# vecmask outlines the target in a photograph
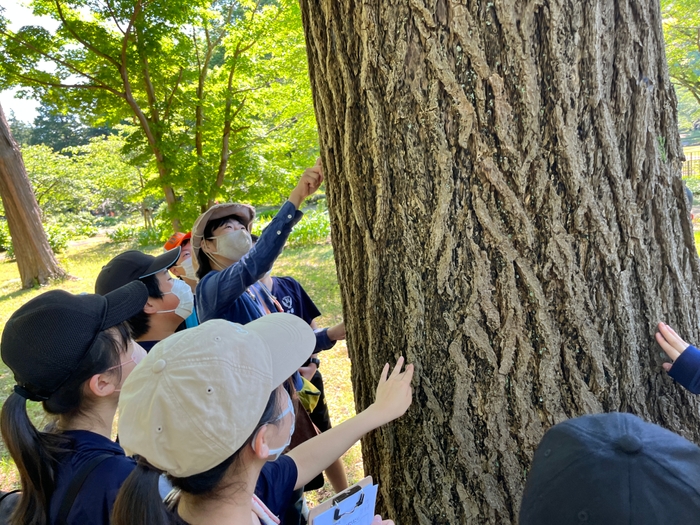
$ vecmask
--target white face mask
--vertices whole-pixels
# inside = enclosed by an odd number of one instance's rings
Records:
[[[288,393],[284,390],[287,397],[288,405],[286,409],[281,414],[267,424],[273,424],[281,420],[286,416],[291,413],[292,419],[290,431],[288,438],[283,446],[273,449],[269,449],[269,453],[267,461],[274,461],[279,458],[289,445],[291,441],[295,428],[295,424],[296,416],[292,400]],[[254,445],[255,441],[253,441],[253,449],[256,450]]]
[[[249,232],[243,228],[235,231],[230,231],[215,237],[217,245],[217,249],[208,253],[222,256],[229,260],[238,261],[252,248],[252,240]]]
[[[184,319],[186,319],[192,314],[194,307],[194,298],[190,287],[183,281],[175,279],[177,280],[173,280],[173,286],[171,292],[165,292],[163,295],[173,294],[178,298],[179,302],[178,306],[174,309],[170,310],[161,310],[156,313],[174,313]]]
[[[180,264],[175,267],[182,269],[185,273],[185,277],[189,279],[197,281],[198,279],[195,272],[193,267],[192,258],[190,257],[185,260]]]

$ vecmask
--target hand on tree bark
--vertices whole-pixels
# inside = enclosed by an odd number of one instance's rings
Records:
[[[305,170],[296,186],[292,191],[288,200],[294,204],[298,210],[305,198],[306,198],[318,190],[324,179],[322,163],[321,162],[321,158],[318,158],[314,166]]]
[[[683,351],[685,351],[690,345],[677,335],[674,329],[662,322],[658,324],[658,331],[655,336],[658,343],[671,360],[675,362]],[[674,364],[670,363],[663,363],[662,366],[668,373]]]
[[[382,517],[379,515],[375,515],[371,525],[395,525],[393,521],[394,520],[382,520]]]
[[[381,422],[376,426],[387,423],[399,417],[405,413],[412,401],[412,389],[411,385],[414,369],[413,364],[408,364],[403,372],[400,372],[404,362],[404,358],[400,357],[391,374],[387,377],[390,365],[387,363],[383,369],[377,389],[375,401],[367,410],[373,410],[377,412]]]

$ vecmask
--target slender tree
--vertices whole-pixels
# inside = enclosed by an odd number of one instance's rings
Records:
[[[56,260],[47,240],[41,221],[41,213],[25,170],[20,151],[10,132],[2,107],[0,107],[0,194],[11,234],[13,246],[23,288],[30,288],[37,283],[45,284],[52,278],[64,277],[65,273]]]
[[[380,364],[405,354],[416,366],[415,404],[405,418],[363,440],[365,468],[379,483],[382,510],[400,524],[514,524],[532,455],[545,429],[566,418],[590,412],[630,411],[700,442],[699,405],[665,375],[653,336],[657,321],[666,320],[691,340],[700,341],[700,270],[680,177],[680,150],[674,94],[669,82],[658,3],[639,0],[465,1],[450,0],[301,0],[312,87],[327,180],[332,233],[347,329],[357,410],[369,405]]]

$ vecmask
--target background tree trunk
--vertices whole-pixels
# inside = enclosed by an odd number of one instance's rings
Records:
[[[32,288],[36,283],[45,284],[51,279],[65,276],[64,270],[59,266],[49,245],[41,221],[41,213],[30,184],[18,146],[12,137],[2,107],[0,107],[0,193],[12,239],[13,246],[23,288]]]
[[[691,341],[699,341],[700,271],[680,176],[680,149],[674,95],[668,79],[658,2],[638,0],[469,1],[379,0],[301,0],[314,98],[326,173],[333,240],[345,314],[357,409],[365,408],[372,400],[381,365],[403,354],[417,366],[415,404],[404,418],[362,440],[366,470],[379,480],[383,511],[399,523],[442,524],[515,523],[523,486],[535,446],[548,427],[573,415],[604,411],[630,411],[700,442],[698,403],[663,374],[661,349],[652,341],[657,321],[664,319]]]

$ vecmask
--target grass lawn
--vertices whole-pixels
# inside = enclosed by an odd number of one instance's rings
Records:
[[[72,278],[39,289],[21,290],[18,270],[15,262],[0,262],[0,332],[11,314],[28,300],[50,289],[63,289],[72,293],[93,292],[95,278],[104,264],[117,254],[130,248],[124,244],[112,244],[103,236],[72,244],[65,253],[58,256],[60,263]],[[330,245],[320,245],[309,248],[286,249],[274,267],[274,275],[292,276],[300,282],[323,313],[317,321],[321,327],[331,326],[343,320],[332,249]],[[321,370],[325,379],[327,401],[334,425],[355,415],[352,386],[350,380],[350,364],[344,342],[339,342],[333,349],[323,353]],[[7,490],[17,487],[18,481],[16,471],[2,443],[0,441],[0,488]],[[364,476],[359,445],[355,445],[343,458],[351,485]],[[0,361],[0,394],[3,400],[11,393],[14,383],[11,372]],[[47,422],[40,404],[27,402],[30,415],[38,427]],[[309,494],[311,502],[325,499],[331,492],[329,483],[315,495]],[[160,246],[142,250],[153,255],[161,252]]]

